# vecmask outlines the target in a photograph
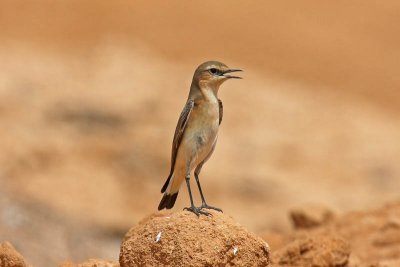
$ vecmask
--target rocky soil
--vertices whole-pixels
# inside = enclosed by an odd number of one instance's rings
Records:
[[[155,214],[145,219],[127,233],[121,246],[120,261],[121,267],[142,266],[267,266],[269,262],[269,247],[267,243],[237,223],[230,217],[215,211],[210,211],[211,216],[202,216],[198,217],[187,211],[168,214]]]
[[[27,264],[21,254],[18,253],[12,245],[8,242],[4,242],[0,244],[0,266],[3,267],[28,267],[31,266]]]
[[[186,211],[171,213],[155,213],[142,220],[127,233],[122,241],[119,258],[119,262],[93,259],[77,264],[68,261],[61,263],[59,267],[101,267],[162,266],[251,266],[298,267],[395,267],[400,265],[400,202],[396,202],[384,206],[376,210],[352,212],[339,216],[334,219],[320,221],[311,227],[307,224],[298,224],[298,220],[292,220],[296,227],[292,232],[285,235],[281,233],[267,232],[256,235],[247,230],[225,214],[211,211],[211,217],[202,216],[198,217]],[[18,252],[13,247],[10,243],[6,242],[0,245],[0,267],[22,267],[29,266]],[[303,220],[315,221],[315,214],[311,216],[312,211],[304,208]],[[320,206],[319,213],[325,214],[328,210],[322,211]],[[298,209],[294,212],[299,213]]]

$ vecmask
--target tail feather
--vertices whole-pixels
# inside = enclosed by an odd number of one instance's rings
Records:
[[[158,210],[161,210],[165,208],[167,209],[171,209],[174,205],[175,203],[179,192],[175,192],[177,193],[171,194],[165,193],[162,198],[158,207]]]
[[[182,177],[182,176],[178,174],[172,173],[167,179],[164,185],[161,190],[161,192],[165,194],[163,196],[158,207],[158,210],[161,210],[165,208],[167,209],[171,209],[174,205],[176,201],[178,195],[180,184],[181,186],[182,179],[178,179]]]
[[[161,193],[164,193],[166,190],[173,175],[174,174],[170,174],[166,181],[161,190]]]

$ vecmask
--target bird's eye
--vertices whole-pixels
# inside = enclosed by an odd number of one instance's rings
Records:
[[[217,74],[218,70],[216,68],[212,68],[208,70],[211,72],[209,73],[216,74]]]

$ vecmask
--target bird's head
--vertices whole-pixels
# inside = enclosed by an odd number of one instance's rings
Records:
[[[223,63],[216,61],[207,61],[199,66],[196,70],[194,74],[193,81],[199,88],[205,88],[218,89],[221,84],[225,81],[229,79],[241,79],[241,77],[237,76],[230,75],[230,73],[241,71],[240,69],[231,69]]]

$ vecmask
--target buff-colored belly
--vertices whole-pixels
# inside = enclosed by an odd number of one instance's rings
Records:
[[[219,120],[218,107],[210,104],[210,105],[202,107],[202,109],[194,110],[186,127],[184,135],[177,156],[177,165],[187,170],[184,171],[191,171],[208,156],[216,140],[218,132]]]

